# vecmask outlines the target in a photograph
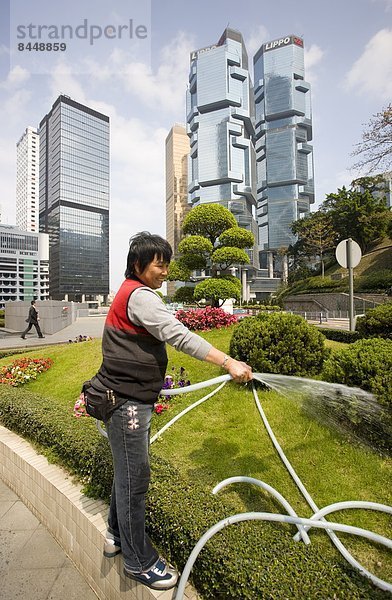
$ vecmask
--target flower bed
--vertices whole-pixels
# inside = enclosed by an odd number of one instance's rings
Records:
[[[181,310],[177,311],[176,318],[182,322],[187,327],[192,330],[207,331],[214,328],[218,329],[223,327],[227,327],[237,322],[237,317],[227,313],[222,309],[208,306],[206,308],[200,309],[192,309],[187,311]]]
[[[4,366],[0,370],[0,383],[8,384],[14,387],[24,384],[36,379],[39,373],[41,373],[49,369],[54,362],[49,358],[30,358],[24,357],[15,360],[9,365]]]

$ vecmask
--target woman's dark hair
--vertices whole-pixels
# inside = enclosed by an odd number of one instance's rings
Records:
[[[172,255],[172,249],[169,243],[159,235],[152,234],[146,231],[143,231],[133,236],[130,240],[130,245],[127,260],[127,266],[125,274],[126,279],[135,276],[135,265],[138,264],[140,270],[143,272],[148,265],[154,260],[155,256],[166,263],[170,262]]]

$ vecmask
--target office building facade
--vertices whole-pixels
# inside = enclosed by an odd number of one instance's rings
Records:
[[[5,302],[20,300],[26,301],[37,300],[49,300],[49,235],[42,233],[24,231],[14,226],[0,225],[0,308],[4,308]]]
[[[40,146],[40,185],[39,208],[40,231],[48,233],[50,237],[50,297],[55,300],[94,301],[106,300],[109,290],[109,117],[77,102],[61,94],[53,105],[51,110],[39,124]]]
[[[38,132],[34,127],[28,126],[17,144],[16,185],[16,226],[25,231],[39,232],[39,137]]]
[[[187,129],[190,140],[190,154],[188,174],[188,190],[190,203],[194,206],[203,203],[218,203],[229,209],[234,215],[240,226],[253,232],[257,239],[256,208],[256,168],[254,142],[254,111],[253,88],[248,69],[248,58],[242,35],[237,31],[227,28],[216,44],[192,52],[190,58],[189,86],[187,92]],[[254,248],[248,250],[252,268],[258,267],[257,243]]]
[[[295,243],[296,239],[290,228],[291,223],[308,214],[310,210],[310,205],[314,201],[313,148],[309,143],[312,139],[312,126],[310,84],[305,81],[304,56],[304,46],[303,39],[292,34],[283,38],[262,44],[254,58],[255,140],[257,172],[257,214],[260,258],[265,250],[275,251]]]
[[[175,124],[170,131],[166,139],[165,146],[166,188],[166,238],[173,250],[173,256],[177,258],[178,252],[178,246],[182,238],[182,225],[185,217],[188,213],[190,209],[188,202],[188,194],[187,190],[188,180],[188,163],[190,146],[188,137],[185,126],[179,124]],[[167,292],[170,297],[175,293],[175,282],[167,282]]]

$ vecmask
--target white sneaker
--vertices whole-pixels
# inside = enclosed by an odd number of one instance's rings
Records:
[[[147,571],[140,573],[135,573],[128,571],[124,566],[124,574],[128,577],[137,581],[145,585],[150,588],[157,590],[165,590],[173,588],[176,585],[179,575],[176,569],[165,561],[162,557],[159,557],[155,564]]]
[[[121,553],[121,547],[115,544],[114,540],[109,538],[106,538],[104,544],[104,548],[103,555],[107,558],[114,558],[117,554]]]

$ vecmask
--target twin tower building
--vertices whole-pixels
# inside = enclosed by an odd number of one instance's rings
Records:
[[[252,231],[256,240],[253,248],[248,249],[250,264],[240,273],[244,288],[243,299],[250,295],[259,299],[274,290],[279,281],[273,264],[278,251],[295,241],[289,225],[309,212],[309,205],[314,201],[313,180],[310,86],[305,80],[303,39],[292,35],[263,44],[254,57],[254,84],[251,79],[248,58],[242,34],[227,27],[217,44],[191,52],[187,105],[187,128],[176,124],[166,139],[166,192],[167,238],[176,253],[181,236],[181,225],[186,212],[200,203],[221,203],[234,214],[240,226]],[[29,127],[18,143],[17,154],[17,228],[0,226],[1,248],[0,271],[5,273],[0,302],[19,299],[64,299],[93,302],[100,298],[105,301],[109,291],[109,118],[104,115],[62,94],[40,122],[38,131]]]
[[[291,223],[308,214],[314,198],[312,133],[310,86],[305,80],[303,39],[294,34],[263,44],[253,58],[254,84],[251,79],[248,56],[241,32],[227,28],[216,44],[193,51],[190,56],[189,86],[187,92],[186,129],[175,124],[166,141],[167,189],[167,236],[176,251],[180,237],[181,222],[190,207],[203,203],[220,203],[233,213],[239,225],[253,232],[256,240],[254,248],[248,250],[250,261],[248,276],[255,297],[262,297],[263,292],[273,291],[273,272],[273,258],[280,251],[296,241],[290,227]]]

